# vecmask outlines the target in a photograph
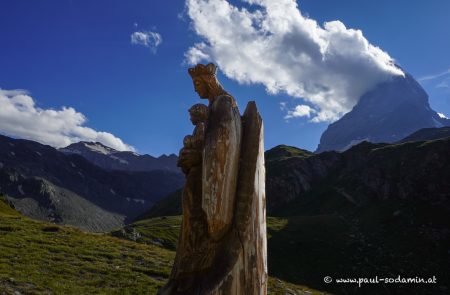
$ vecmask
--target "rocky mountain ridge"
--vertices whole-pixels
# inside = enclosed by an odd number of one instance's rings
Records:
[[[419,141],[434,140],[443,138],[450,137],[450,127],[444,127],[440,128],[427,128],[421,129],[415,132],[398,142],[402,143],[410,141]]]
[[[154,157],[150,155],[140,155],[134,152],[128,151],[118,151],[114,149],[97,142],[77,142],[79,143],[74,143],[64,148],[58,150],[66,154],[76,154],[81,156],[96,165],[105,169],[110,170],[137,171],[142,171],[165,170],[175,172],[181,172],[177,166],[178,157],[174,154],[166,155],[162,155],[159,157]]]
[[[446,173],[445,167],[449,167],[447,146],[450,140],[450,135],[447,136],[447,127],[433,129],[424,129],[412,134],[397,144],[374,144],[365,141],[344,152],[326,152],[318,154],[286,145],[280,145],[265,152],[267,208],[268,215],[275,213],[281,208],[311,191],[323,186],[328,186],[330,181],[337,181],[335,188],[339,190],[345,199],[355,204],[360,201],[367,200],[369,196],[380,199],[391,196],[406,198],[412,196],[419,197],[425,194],[434,197],[436,192],[431,191],[427,192],[422,187],[426,179],[430,179],[430,186],[436,186],[437,191],[450,192],[450,188],[446,183],[442,175]],[[181,215],[181,191],[176,191],[159,201],[147,212],[139,218],[146,218],[168,215]],[[365,196],[360,199],[349,194],[358,188],[358,195]],[[418,136],[423,141],[410,141]],[[420,159],[416,165],[415,159]]]
[[[107,231],[120,226],[138,216],[147,210],[158,200],[174,190],[182,186],[184,180],[181,173],[164,170],[143,171],[139,172],[112,170],[107,170],[93,164],[78,154],[63,153],[51,147],[31,141],[16,139],[0,136],[0,191],[8,196],[8,200],[23,214],[38,219],[51,221],[57,223],[74,225],[83,229],[93,231]]]
[[[450,138],[445,138],[429,141],[416,141],[397,144],[374,144],[365,141],[342,153],[334,152],[326,152],[304,158],[293,157],[267,164],[267,185],[268,207],[271,213],[276,212],[278,207],[300,198],[310,192],[329,187],[340,194],[343,199],[357,206],[362,206],[374,200],[397,199],[407,199],[424,200],[430,202],[438,202],[450,197],[450,185],[446,180],[450,175]]]

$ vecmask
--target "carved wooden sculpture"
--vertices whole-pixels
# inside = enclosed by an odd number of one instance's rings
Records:
[[[216,68],[214,64],[199,65],[189,70],[196,91],[200,97],[209,99],[209,106],[196,105],[190,109],[192,123],[196,125],[193,135],[185,137],[184,146],[180,153],[179,165],[186,175],[186,182],[183,193],[183,218],[177,252],[169,282],[158,292],[162,295],[184,294],[195,295],[232,295],[237,294],[262,295],[267,293],[267,270],[265,196],[265,178],[263,136],[263,124],[254,102],[250,102],[241,118],[234,98],[225,91],[216,79]]]

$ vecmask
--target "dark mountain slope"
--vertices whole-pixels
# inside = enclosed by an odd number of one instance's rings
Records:
[[[26,140],[16,140],[0,135],[0,190],[5,193],[18,210],[30,216],[59,223],[75,225],[88,230],[101,231],[122,225],[124,221],[134,218],[150,208],[155,202],[173,190],[181,186],[183,181],[181,174],[168,171],[133,172],[117,171],[107,171],[74,154],[67,155],[49,146]]]
[[[323,167],[324,156],[334,155],[334,164],[329,166],[321,179],[310,182],[307,190],[298,190],[310,169],[305,172],[306,161],[300,162],[294,158],[286,161],[285,168],[269,178],[272,185],[271,190],[276,193],[279,188],[290,193],[289,197],[268,193],[268,200],[275,198],[292,200],[271,209],[271,214],[286,218],[286,224],[283,229],[273,234],[269,246],[271,273],[292,282],[304,284],[339,294],[383,294],[386,290],[384,285],[356,286],[329,284],[324,286],[323,277],[329,276],[333,278],[346,277],[352,278],[381,276],[396,278],[400,275],[404,277],[437,277],[439,285],[393,285],[388,287],[389,294],[445,294],[450,282],[446,269],[449,263],[448,248],[450,244],[450,182],[450,138],[439,140],[388,145],[364,142],[342,153],[324,153],[308,158],[310,166]],[[278,187],[278,183],[283,183],[283,187]]]
[[[342,153],[328,152],[312,155],[291,147],[279,146],[266,152],[267,179],[266,184],[268,215],[278,216],[271,221],[274,225],[268,227],[268,262],[270,275],[292,282],[339,294],[448,294],[450,279],[448,275],[450,235],[450,156],[450,137],[439,140],[410,142],[399,144],[376,144],[363,142]],[[396,278],[401,277],[437,277],[438,284],[430,285],[419,284],[363,285],[360,289],[357,284],[324,284],[324,277],[341,278],[358,278],[363,277]],[[175,208],[173,195],[170,201],[165,204]],[[164,204],[164,199],[157,204],[164,210]],[[133,229],[139,232],[141,224]]]
[[[450,176],[450,138],[440,140],[420,142],[410,142],[399,144],[374,144],[366,142],[361,143],[342,153],[332,152],[323,153],[304,159],[293,158],[275,162],[267,167],[267,193],[269,202],[282,204],[300,198],[311,191],[318,192],[327,188],[339,191],[344,200],[359,206],[375,200],[393,199],[424,200],[432,202],[441,200],[450,197],[450,184],[447,180]],[[317,210],[323,209],[324,203],[315,205]],[[277,212],[276,206],[272,206],[272,212]]]
[[[433,140],[445,138],[450,137],[450,127],[443,127],[439,128],[427,128],[421,129],[415,132],[401,140],[400,143],[411,141],[420,141]]]
[[[333,152],[326,152],[319,154],[315,154],[296,148],[281,145],[265,152],[267,208],[269,214],[276,213],[278,208],[298,198],[312,190],[333,185],[348,195],[345,190],[358,193],[350,198],[356,203],[362,202],[370,197],[382,199],[390,196],[404,198],[427,196],[427,198],[435,198],[440,194],[447,196],[450,189],[446,176],[450,177],[450,139],[444,139],[439,141],[418,142],[399,144],[375,144],[364,142],[343,153]],[[181,214],[181,190],[161,199],[154,207],[143,216],[147,218],[158,216]]]
[[[167,216],[174,216],[181,215],[182,211],[181,204],[182,197],[182,193],[183,189],[180,189],[162,198],[146,212],[137,218],[137,220],[150,219],[148,218]]]

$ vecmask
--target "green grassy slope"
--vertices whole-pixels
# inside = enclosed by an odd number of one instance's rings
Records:
[[[0,294],[115,294],[154,294],[168,279],[175,254],[173,250],[179,231],[180,217],[162,217],[138,222],[132,225],[140,243],[103,234],[95,234],[83,232],[78,229],[32,220],[21,215],[9,206],[0,197]],[[326,294],[301,285],[297,285],[274,278],[269,278],[269,294]]]
[[[284,145],[279,145],[265,152],[265,160],[267,161],[271,161],[287,159],[294,158],[292,157],[299,158],[307,158],[313,155],[315,155],[311,152],[306,150],[300,149],[296,147]]]
[[[94,234],[86,233],[74,228],[59,226],[23,217],[0,200],[0,294],[155,294],[158,288],[163,285],[169,274],[174,253],[163,248],[150,245],[145,245],[119,239],[101,234]]]
[[[268,217],[267,222],[269,250],[273,248],[275,244],[278,249],[269,251],[269,273],[271,277],[269,279],[269,294],[326,294],[324,293],[307,287],[303,284],[297,284],[289,283],[289,280],[281,280],[278,278],[288,277],[283,274],[288,273],[292,274],[290,277],[295,277],[299,274],[296,254],[291,252],[286,252],[286,244],[282,241],[278,241],[278,235],[291,221],[287,219],[283,218]],[[135,240],[140,243],[149,244],[166,245],[170,248],[176,247],[177,240],[180,228],[181,216],[171,216],[169,217],[158,217],[141,220],[127,226],[121,230],[114,231],[112,235],[127,239]],[[327,234],[333,227],[320,233]],[[277,271],[271,271],[271,267],[276,267]],[[285,270],[281,273],[279,269]]]
[[[117,237],[135,241],[140,243],[157,245],[175,251],[177,244],[181,221],[181,216],[163,216],[154,218],[137,221],[118,230],[112,232],[112,235]]]

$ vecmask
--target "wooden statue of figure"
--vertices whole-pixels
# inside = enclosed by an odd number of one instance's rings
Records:
[[[191,119],[196,127],[193,134],[185,137],[184,146],[180,153],[179,164],[186,176],[186,182],[183,192],[183,218],[176,256],[169,282],[158,293],[162,295],[170,294],[209,295],[263,295],[267,293],[267,270],[264,149],[263,142],[263,124],[254,102],[250,102],[241,118],[237,105],[233,97],[226,92],[216,78],[217,67],[213,64],[204,65],[200,64],[188,70],[193,81],[195,90],[201,98],[208,99],[209,104],[207,108],[196,105],[192,108]],[[202,110],[195,113],[193,109]]]

